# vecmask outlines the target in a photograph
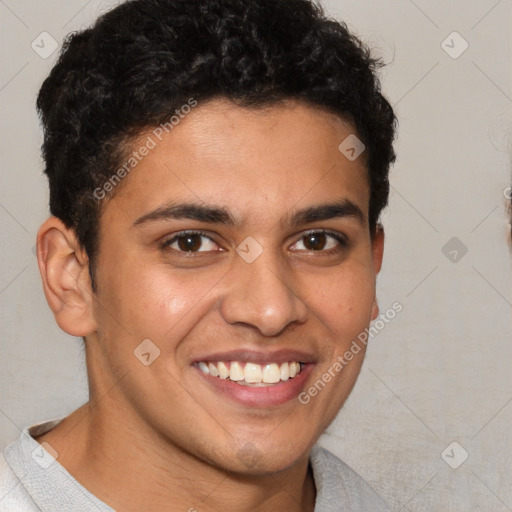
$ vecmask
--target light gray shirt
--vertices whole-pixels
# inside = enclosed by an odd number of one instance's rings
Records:
[[[31,426],[23,430],[19,439],[8,445],[0,459],[0,512],[110,512],[115,511],[96,497],[80,484],[51,454],[51,448],[38,443],[34,438],[48,431],[56,425],[60,419]],[[317,444],[312,449],[310,457],[317,493],[314,512],[391,512],[387,506],[366,481],[335,456]]]

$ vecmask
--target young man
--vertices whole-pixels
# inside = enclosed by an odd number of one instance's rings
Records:
[[[380,92],[375,72],[378,63],[344,25],[327,19],[309,0],[129,0],[102,16],[91,29],[71,35],[64,45],[60,59],[41,88],[37,102],[45,132],[43,149],[50,186],[50,216],[37,233],[38,260],[46,297],[59,326],[70,335],[84,338],[91,400],[65,418],[25,429],[19,440],[6,447],[1,480],[0,510],[87,511],[316,511],[383,511],[389,509],[366,482],[338,459],[316,444],[349,395],[362,365],[366,343],[360,335],[379,314],[374,284],[382,262],[384,235],[378,217],[388,198],[388,169],[393,159],[395,116]]]

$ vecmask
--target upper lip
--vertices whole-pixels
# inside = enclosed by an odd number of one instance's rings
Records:
[[[193,363],[204,362],[229,361],[239,361],[259,364],[274,363],[281,364],[285,362],[293,362],[314,363],[315,359],[312,354],[302,351],[290,349],[283,349],[275,351],[266,350],[260,351],[245,349],[240,349],[232,351],[216,352],[194,357]]]

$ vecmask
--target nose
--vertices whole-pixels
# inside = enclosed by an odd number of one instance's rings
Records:
[[[308,308],[298,295],[297,291],[292,288],[292,273],[279,258],[270,254],[271,250],[265,250],[253,263],[248,263],[238,256],[229,275],[230,283],[227,289],[221,305],[221,313],[225,321],[230,324],[242,324],[249,325],[257,329],[264,336],[276,336],[291,323],[305,323],[307,316]]]

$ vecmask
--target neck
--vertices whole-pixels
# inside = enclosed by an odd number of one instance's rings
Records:
[[[315,492],[313,476],[306,456],[299,460],[291,467],[276,473],[252,475],[232,473],[196,457],[159,436],[134,415],[126,416],[126,409],[117,410],[116,400],[106,400],[86,404],[65,419],[56,427],[39,438],[38,442],[47,441],[59,454],[58,461],[69,471],[76,480],[97,497],[116,510],[126,512],[143,510],[150,512],[168,510],[171,502],[174,510],[208,512],[221,510],[243,512],[261,512],[270,510],[305,511],[314,512]]]

